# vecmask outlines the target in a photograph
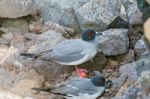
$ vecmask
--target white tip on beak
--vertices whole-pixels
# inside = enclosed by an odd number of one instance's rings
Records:
[[[104,35],[100,32],[96,32],[96,35]]]

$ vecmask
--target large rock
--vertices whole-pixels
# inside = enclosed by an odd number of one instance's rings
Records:
[[[129,43],[128,34],[128,30],[126,29],[111,29],[107,30],[101,33],[104,35],[99,36],[99,50],[102,50],[103,53],[108,56],[123,54],[125,54],[128,50]]]
[[[29,52],[35,53],[39,53],[50,49],[56,45],[58,43],[64,40],[65,40],[61,33],[56,32],[51,30],[50,30],[46,32],[38,35],[30,33],[26,33],[26,38],[31,40],[29,41],[32,43],[33,43],[30,47],[28,51]]]
[[[44,78],[48,81],[50,82],[48,83],[54,84],[52,83],[57,83],[62,81],[67,78],[64,78],[70,75],[69,74],[74,70],[74,66],[63,66],[54,62],[49,61],[35,60],[22,58],[24,59],[20,60],[24,67],[31,67],[35,68],[38,72],[39,73],[44,76]]]
[[[73,1],[69,3],[72,4],[74,8],[75,12],[77,10],[85,4],[90,1],[92,0],[72,0]],[[70,0],[70,1],[71,1],[71,0]]]
[[[138,8],[137,0],[122,0],[124,6],[127,14],[128,18],[130,24],[138,24],[142,22],[141,17],[142,19],[142,14]]]
[[[120,14],[121,2],[118,0],[91,0],[85,4],[75,11],[76,13],[77,18],[81,28],[83,29],[86,28],[92,28],[96,30],[101,30],[101,31],[106,29],[111,22]]]
[[[36,12],[36,10],[33,0],[1,0],[0,3],[0,17],[3,18],[16,18],[29,15],[30,14],[32,14]]]
[[[1,78],[0,85],[0,98],[3,99],[15,99],[13,98],[18,99],[42,99],[44,98],[38,98],[39,96],[34,95],[31,89],[33,87],[42,87],[43,85],[44,80],[43,76],[39,75],[35,70],[31,68],[26,67],[21,70],[20,68],[19,73],[18,73],[13,70],[10,71],[2,68],[0,70],[0,80]],[[48,99],[46,98],[50,95],[47,95],[44,99]],[[33,98],[34,97],[36,98]]]
[[[142,72],[140,77],[139,80],[140,84],[144,87],[146,88],[150,88],[150,70],[147,70]]]
[[[139,59],[144,56],[145,53],[146,55],[147,50],[148,50],[145,43],[143,39],[141,39],[137,41],[134,48],[135,53],[136,57],[136,59]],[[148,54],[148,53],[147,52],[147,54]]]
[[[78,22],[77,22],[75,14],[74,15],[73,3],[70,3],[74,1],[72,0],[60,0],[62,1],[58,0],[35,0],[35,2],[38,8],[40,8],[42,12],[42,17],[43,21],[50,21],[58,23],[58,24],[73,28],[77,30],[79,29]]]
[[[140,77],[142,72],[146,70],[150,70],[150,64],[149,66],[150,63],[149,58],[143,58],[139,60],[138,61],[123,65],[122,67],[121,65],[120,71],[123,75],[124,73],[128,75],[128,80],[133,81],[137,81],[139,77]]]
[[[27,71],[23,70],[25,71],[20,71],[18,75],[17,75],[12,88],[11,87],[11,91],[21,96],[32,96],[32,92],[31,88],[34,87],[41,87],[43,84],[44,80],[43,76],[39,75],[35,70],[30,68],[30,69],[25,70]]]
[[[149,99],[150,95],[149,93],[146,97],[147,92],[146,94],[146,89],[150,87],[149,85],[150,79],[150,74],[149,76],[150,72],[149,73],[150,69],[150,58],[144,58],[139,60],[135,62],[134,62],[121,66],[120,70],[121,76],[118,78],[122,79],[123,78],[122,75],[127,75],[127,80],[125,79],[126,82],[123,85],[118,91],[118,92],[115,97],[111,98],[114,99]]]

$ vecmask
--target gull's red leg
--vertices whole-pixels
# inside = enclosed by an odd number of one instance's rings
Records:
[[[75,65],[76,70],[79,76],[81,77],[80,72],[77,66]]]
[[[88,76],[88,70],[84,69],[81,69],[76,66],[75,67],[78,74],[81,78],[87,78]]]

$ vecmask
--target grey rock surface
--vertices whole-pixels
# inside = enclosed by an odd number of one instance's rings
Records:
[[[138,61],[123,65],[122,67],[121,65],[120,72],[123,73],[124,73],[128,75],[128,80],[133,81],[133,82],[138,80],[138,79],[141,75],[142,72],[146,70],[150,70],[150,64],[149,66],[150,62],[149,60],[150,60],[149,58],[143,58],[139,60]]]
[[[32,96],[32,92],[31,88],[36,86],[38,87],[42,86],[42,85],[44,81],[44,80],[43,76],[39,75],[35,70],[36,69],[31,69],[31,68],[29,69],[20,71],[18,75],[17,73],[17,75],[12,88],[11,87],[11,91],[21,96]]]
[[[29,15],[36,13],[36,10],[33,0],[0,0],[0,17],[3,18],[16,18]]]
[[[150,80],[150,74],[149,76],[150,72],[149,73],[150,69],[150,58],[141,58],[141,59],[135,62],[134,62],[121,66],[120,69],[121,76],[117,79],[116,78],[115,81],[120,82],[118,79],[123,79],[125,76],[122,77],[122,75],[127,75],[127,80],[124,85],[120,88],[119,88],[118,92],[115,97],[111,98],[114,99],[148,99],[150,95],[149,96],[149,91],[147,94],[146,90],[150,88],[149,84]],[[116,87],[120,84],[117,84],[117,86],[112,86],[114,87]]]
[[[101,36],[99,36],[99,50],[103,50],[102,51],[105,55],[110,56],[122,54],[126,53],[128,50],[129,43],[128,34],[128,30],[126,29],[110,29],[102,32],[103,35]]]
[[[143,39],[141,39],[137,41],[134,47],[135,55],[136,55],[136,59],[140,59],[140,58],[145,56],[145,54],[149,54],[147,52],[148,50],[145,43]]]
[[[73,4],[74,0],[60,0],[62,1],[58,0],[35,0],[35,5],[36,3],[37,7],[41,9],[42,13],[42,19],[44,22],[49,21],[51,21],[59,24],[62,25],[73,28],[77,30],[79,29],[78,23],[76,19],[76,17],[74,13],[74,11]]]
[[[92,0],[88,2],[75,11],[81,28],[83,29],[86,28],[93,28],[93,29],[102,31],[106,29],[109,24],[119,15],[121,6],[121,2],[118,0]]]
[[[127,14],[130,25],[137,24],[141,23],[143,21],[141,20],[142,14],[138,8],[137,1],[138,0],[122,0],[124,6]]]

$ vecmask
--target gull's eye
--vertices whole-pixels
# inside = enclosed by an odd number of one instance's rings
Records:
[[[105,83],[105,78],[101,78],[99,81],[99,83]]]
[[[89,32],[88,35],[90,38],[93,37],[94,33],[93,32]]]
[[[95,31],[88,29],[90,30],[85,30],[82,32],[82,36],[81,36],[83,40],[88,41],[93,40],[95,37]]]
[[[88,32],[87,37],[88,35],[88,39],[90,39],[90,40],[94,38],[95,37],[95,33],[91,31],[92,32]]]

